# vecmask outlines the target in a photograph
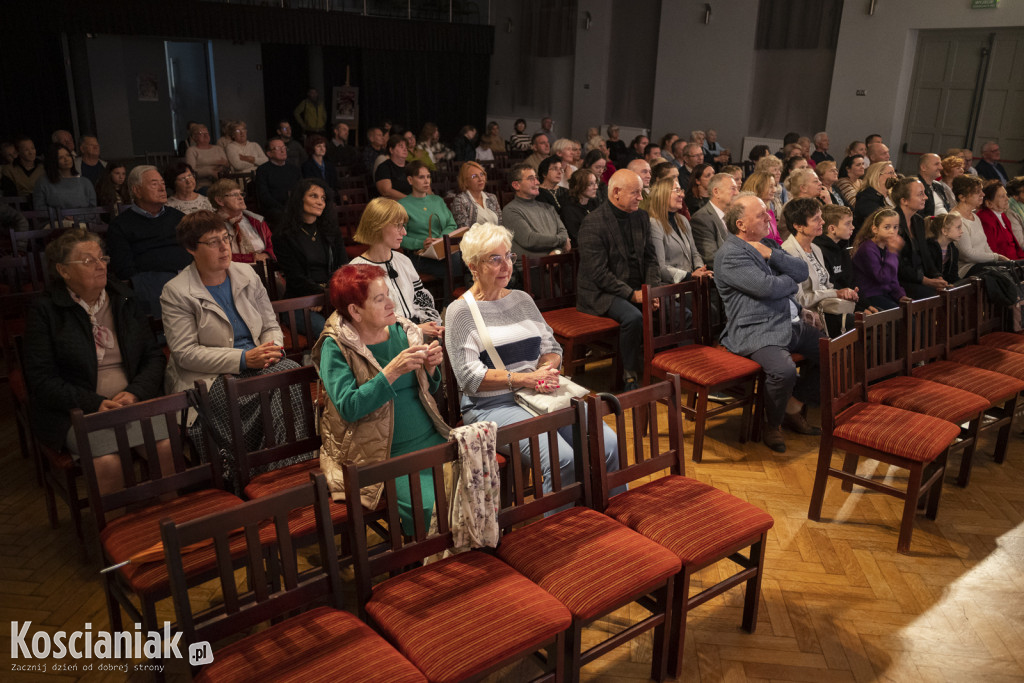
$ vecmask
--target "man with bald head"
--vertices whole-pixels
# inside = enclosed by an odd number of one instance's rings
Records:
[[[608,183],[608,200],[584,218],[579,233],[580,266],[577,287],[577,309],[581,312],[615,319],[620,325],[619,348],[623,364],[623,376],[626,390],[634,388],[642,374],[642,338],[643,318],[640,309],[641,289],[644,284],[656,286],[661,284],[660,269],[653,243],[650,239],[650,221],[648,213],[638,208],[642,197],[643,182],[638,174],[628,169],[621,169],[613,174]]]
[[[642,189],[643,199],[646,199],[650,191],[652,172],[649,162],[643,159],[635,159],[627,164],[627,170],[632,171],[640,177],[643,185]]]
[[[882,141],[877,141],[867,144],[867,154],[870,163],[875,163],[881,161],[890,161],[890,154],[889,149]]]
[[[761,365],[765,374],[764,395],[766,424],[763,430],[763,441],[773,452],[786,452],[786,445],[781,430],[782,425],[798,433],[810,435],[820,434],[820,429],[809,425],[804,416],[805,406],[819,402],[818,343],[821,334],[816,328],[801,322],[801,309],[794,297],[809,272],[807,264],[803,259],[789,255],[771,240],[765,240],[769,227],[767,208],[755,194],[745,192],[737,196],[725,214],[725,224],[730,234],[715,256],[715,284],[725,307],[726,325],[720,341],[732,353],[750,358]],[[799,373],[792,358],[794,352],[802,354],[807,361]]]
[[[955,207],[947,206],[944,192],[942,188],[937,182],[941,176],[942,166],[940,157],[933,153],[925,153],[919,159],[919,177],[926,191],[926,202],[924,208],[918,212],[923,217],[946,214]]]

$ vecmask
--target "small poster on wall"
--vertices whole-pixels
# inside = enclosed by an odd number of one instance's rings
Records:
[[[155,102],[159,100],[158,91],[158,80],[156,75],[148,73],[138,73],[138,101]]]
[[[332,119],[334,123],[343,122],[353,124],[358,120],[358,88],[350,86],[337,86],[333,88],[332,107]]]

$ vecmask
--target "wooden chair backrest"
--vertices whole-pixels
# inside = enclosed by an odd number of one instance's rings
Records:
[[[659,350],[668,347],[676,347],[683,344],[702,343],[704,338],[701,332],[703,321],[702,307],[704,302],[701,283],[698,278],[678,283],[653,287],[646,284],[642,286],[643,342],[646,366]],[[691,320],[687,322],[686,310],[690,311]],[[655,311],[655,301],[659,302]]]
[[[317,339],[311,332],[312,328],[311,316],[313,307],[319,307],[323,316],[327,318],[330,313],[326,295],[324,293],[271,301],[272,307],[279,320],[282,330],[288,329],[288,337],[285,341],[288,345],[285,349],[286,357],[301,363],[305,353],[311,350]],[[300,319],[304,324],[305,334],[300,333],[299,328]]]
[[[673,474],[685,475],[685,461],[681,407],[681,389],[678,375],[669,374],[667,381],[660,382],[618,395],[600,394],[587,397],[588,446],[593,484],[594,507],[603,512],[607,507],[611,490],[667,469]],[[604,417],[614,415],[620,467],[616,472],[608,472],[604,456],[605,450]],[[668,440],[662,443],[658,423],[658,402],[667,403]],[[626,421],[631,422],[633,439],[627,439]],[[647,448],[643,442],[645,420],[649,439]]]
[[[91,207],[67,209],[58,209],[58,219],[62,226],[65,220],[73,221],[75,227],[80,227],[93,230],[95,226],[102,226],[101,230],[105,232],[107,225],[109,221],[111,212],[108,207]]]
[[[273,302],[281,299],[282,293],[281,289],[278,285],[278,275],[279,271],[278,267],[274,261],[268,259],[263,261],[255,261],[251,264],[262,283],[267,291],[269,299]]]
[[[500,427],[497,436],[497,451],[506,457],[508,465],[502,475],[508,479],[503,485],[508,494],[504,496],[498,516],[498,523],[503,531],[567,505],[588,506],[591,500],[590,468],[587,451],[586,421],[583,401],[574,400],[573,406]],[[558,429],[572,427],[575,481],[571,483],[561,481],[558,453]],[[542,439],[546,440],[550,468],[551,492],[543,492],[542,458],[539,447]],[[528,459],[523,456],[522,442],[529,443],[530,455]]]
[[[540,312],[567,308],[575,308],[578,266],[575,256],[571,252],[534,258],[522,257],[522,267],[523,289],[534,301]]]
[[[304,366],[294,369],[245,378],[225,376],[225,392],[229,408],[231,440],[241,489],[247,485],[259,468],[298,455],[312,453],[311,459],[318,456],[322,441],[315,424],[315,414],[310,387],[318,383],[319,377],[314,366]],[[263,439],[260,447],[252,450],[247,447],[241,419],[241,401],[254,396],[259,400]],[[277,437],[271,403],[275,399],[279,400],[283,415],[282,421],[285,431],[282,441]],[[200,399],[209,405],[205,385],[198,387]]]
[[[73,409],[71,416],[79,454],[89,493],[90,507],[95,517],[98,531],[105,527],[108,512],[141,503],[149,503],[166,494],[201,488],[224,488],[218,458],[211,458],[210,462],[189,467],[185,459],[185,437],[180,428],[181,417],[191,404],[187,391],[136,403],[117,409],[84,415],[80,409]],[[125,488],[119,491],[101,494],[98,489],[94,458],[105,454],[92,452],[89,433],[113,428],[118,447],[115,454],[120,462]],[[156,448],[154,422],[163,422],[166,426],[172,453],[174,472],[163,472]],[[143,437],[144,476],[136,474],[134,449],[128,445],[127,427],[139,421]],[[208,452],[217,452],[211,436],[206,434]]]
[[[444,251],[446,256],[445,263],[449,285],[452,291],[462,284],[457,282],[452,257],[456,247],[461,243],[465,233],[457,235],[446,234],[442,236]]]
[[[904,298],[900,301],[900,309],[903,314],[903,338],[906,350],[904,374],[909,374],[915,365],[946,358],[945,331],[945,310],[944,301],[938,296],[923,299],[915,300]]]
[[[216,642],[326,598],[329,606],[343,609],[337,549],[329,510],[330,498],[324,474],[311,474],[311,482],[207,516],[179,524],[167,519],[161,520],[161,534],[165,550],[170,586],[180,630],[187,644],[204,641]],[[216,571],[223,601],[205,609],[193,610],[189,596],[189,583],[181,558],[191,545],[211,543],[216,553]],[[290,513],[313,505],[322,565],[300,573],[288,522]],[[242,549],[248,580],[240,592],[235,572]],[[268,545],[276,563],[268,566]]]
[[[458,426],[462,420],[460,401],[460,391],[446,344],[442,342],[443,356],[443,387],[445,399],[444,403],[445,421],[450,426]]]
[[[864,356],[862,362],[864,369],[864,380],[869,385],[886,378],[905,373],[905,364],[906,344],[904,340],[905,326],[903,320],[903,310],[896,308],[869,315],[857,313],[854,327],[859,331]]]
[[[833,430],[835,417],[851,404],[866,401],[866,390],[863,379],[863,352],[860,346],[860,333],[856,328],[834,338],[822,337],[819,341],[821,396],[822,431],[828,433]]]
[[[377,463],[360,466],[351,462],[344,465],[344,476],[349,537],[352,544],[359,618],[366,618],[365,605],[372,596],[372,581],[374,577],[399,571],[430,556],[453,547],[453,539],[447,514],[448,500],[444,482],[444,465],[458,459],[458,444],[452,441]],[[413,534],[406,536],[402,533],[387,533],[387,540],[371,549],[368,545],[367,530],[371,519],[361,504],[360,489],[373,484],[383,484],[384,519],[390,531],[401,529],[396,482],[401,477],[408,477],[412,507]],[[437,533],[429,534],[430,526],[423,511],[421,477],[415,475],[424,470],[431,470],[437,518]]]
[[[980,294],[975,281],[966,284],[941,290],[939,295],[944,305],[945,313],[945,337],[947,353],[955,349],[965,345],[978,343],[979,335],[978,325],[979,319],[979,307]]]
[[[1012,329],[1012,310],[994,301],[988,294],[987,288],[982,280],[978,285],[980,295],[979,304],[980,317],[979,324],[979,337],[990,333]],[[1020,279],[1021,268],[1015,266],[1012,270],[1017,278]]]

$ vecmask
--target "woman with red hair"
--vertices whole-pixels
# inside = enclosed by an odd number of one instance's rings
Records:
[[[422,332],[413,321],[395,315],[395,306],[390,298],[385,271],[368,263],[341,266],[330,278],[328,294],[335,312],[329,317],[311,356],[331,400],[321,420],[322,447],[320,454],[321,467],[336,500],[344,498],[343,465],[348,462],[363,464],[379,461],[445,442],[450,430],[441,417],[432,395],[442,382],[438,368],[444,355],[437,341],[424,345]],[[411,492],[407,477],[398,481],[398,502],[405,533],[412,534]],[[428,519],[434,503],[432,477],[428,469],[420,474],[424,509]],[[378,484],[361,490],[362,503],[372,509],[377,505],[383,489]]]

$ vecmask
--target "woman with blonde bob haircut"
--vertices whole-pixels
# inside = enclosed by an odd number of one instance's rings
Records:
[[[446,314],[446,345],[462,398],[461,411],[466,424],[483,421],[495,421],[500,427],[531,418],[532,414],[515,402],[515,390],[522,388],[533,389],[540,393],[551,393],[559,387],[562,350],[532,298],[526,292],[506,288],[517,256],[511,250],[512,234],[507,228],[493,224],[475,224],[465,234],[461,243],[465,263],[473,274],[474,284],[464,296],[448,306]],[[575,472],[571,428],[562,428],[557,439],[558,459],[562,485],[573,482]],[[470,307],[470,299],[477,308],[484,328],[506,369],[499,370],[487,349]],[[539,445],[544,493],[552,490],[548,439],[542,439]],[[606,426],[606,461],[609,472],[618,469],[617,438]],[[531,445],[523,441],[521,445],[524,464],[530,460]]]
[[[440,325],[441,318],[431,294],[424,286],[410,259],[401,252],[401,242],[406,233],[407,212],[397,201],[381,197],[369,202],[362,215],[354,236],[355,241],[369,246],[363,254],[353,259],[350,263],[374,265],[384,271],[389,295],[400,315],[416,323],[425,337],[440,337],[444,328]]]
[[[458,185],[460,192],[452,201],[451,210],[456,223],[459,228],[467,227],[476,223],[501,223],[501,210],[497,197],[493,194],[484,191],[487,179],[487,174],[484,168],[478,163],[474,161],[464,162],[459,168]]]

